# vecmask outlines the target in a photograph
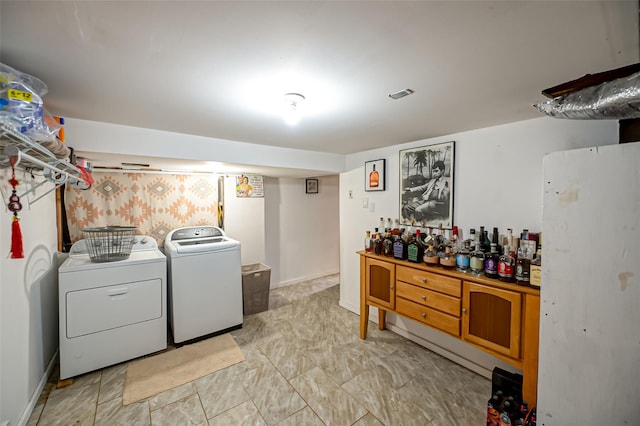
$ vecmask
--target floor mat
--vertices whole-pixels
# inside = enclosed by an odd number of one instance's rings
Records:
[[[169,351],[129,363],[127,368],[123,396],[123,406],[142,400],[240,362],[244,361],[244,356],[231,334],[225,334]]]

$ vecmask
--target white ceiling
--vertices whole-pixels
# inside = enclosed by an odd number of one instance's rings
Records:
[[[543,100],[542,89],[582,76],[638,62],[638,1],[252,1],[61,1],[1,1],[0,6],[0,61],[42,79],[50,88],[44,102],[50,112],[67,117],[297,149],[346,154],[542,116],[532,105]],[[296,126],[287,126],[280,116],[280,101],[286,92],[300,92],[306,97],[304,119]],[[409,88],[416,93],[400,100],[391,100],[387,94]]]

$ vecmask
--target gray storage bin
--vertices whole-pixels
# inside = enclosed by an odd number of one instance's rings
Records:
[[[243,311],[244,315],[250,315],[268,310],[270,285],[270,276],[271,268],[261,263],[255,263],[257,264],[242,265],[242,280],[243,302]]]

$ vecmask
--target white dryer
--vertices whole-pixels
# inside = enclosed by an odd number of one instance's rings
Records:
[[[220,228],[212,226],[178,228],[172,231],[165,238],[165,253],[168,259],[169,319],[175,343],[180,343],[209,335],[217,334],[242,327],[243,318],[242,281],[240,243],[226,236]]]
[[[136,236],[130,257],[124,260],[101,263],[90,262],[85,240],[78,241],[72,247],[69,256],[59,268],[59,327],[60,349],[60,379],[64,379],[165,349],[167,345],[166,257],[158,248],[157,242],[150,236]]]

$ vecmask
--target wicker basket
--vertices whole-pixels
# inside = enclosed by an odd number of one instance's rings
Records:
[[[104,227],[90,228],[81,229],[85,237],[89,256],[91,261],[97,263],[117,261],[129,258],[134,241],[134,237],[137,231],[137,227],[131,226],[108,226]]]

